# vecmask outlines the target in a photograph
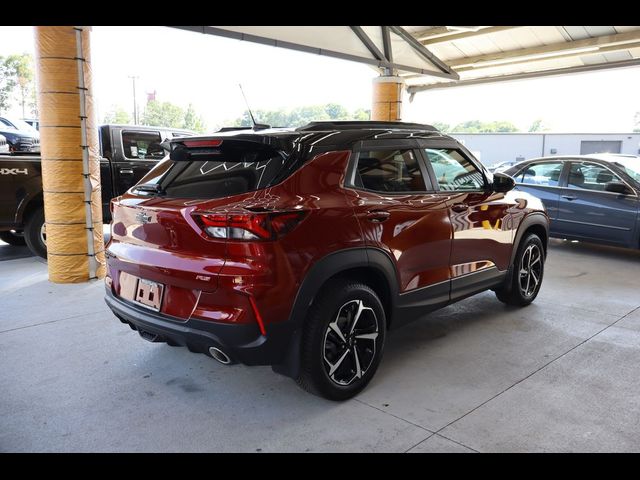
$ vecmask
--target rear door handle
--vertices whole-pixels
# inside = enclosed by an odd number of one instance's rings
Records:
[[[455,212],[462,213],[468,211],[469,207],[467,204],[463,203],[460,203],[452,205],[451,209]]]
[[[374,210],[367,212],[366,218],[370,221],[373,222],[379,222],[377,223],[383,222],[389,218],[390,214],[388,211],[382,210]]]
[[[134,173],[132,169],[119,169],[119,173],[122,174],[132,174]]]
[[[576,200],[578,197],[570,195],[562,195],[562,199],[563,198],[570,201]]]

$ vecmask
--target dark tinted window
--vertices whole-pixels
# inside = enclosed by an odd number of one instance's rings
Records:
[[[466,158],[459,151],[452,149],[434,149],[428,148],[424,150],[433,169],[440,190],[445,191],[471,191],[482,190],[484,187],[484,178],[481,172]]]
[[[556,162],[533,163],[526,166],[515,175],[514,178],[518,184],[519,183],[546,186],[558,186],[563,166],[563,162],[560,161]]]
[[[605,185],[610,182],[621,182],[620,178],[605,167],[594,163],[582,162],[584,163],[572,163],[568,180],[568,188],[577,189],[583,189],[601,191],[605,191]]]
[[[244,193],[261,189],[271,184],[285,166],[286,159],[275,151],[256,151],[248,149],[227,154],[221,152],[215,160],[176,162],[162,181],[162,185],[168,196],[186,198],[217,198]]]
[[[387,150],[365,151],[360,152],[358,161],[356,177],[356,186],[379,192],[402,192],[425,191],[425,183],[414,152],[408,149],[401,150]]]
[[[168,153],[159,145],[162,141],[159,132],[124,131],[122,131],[122,138],[125,158],[134,159],[146,159],[157,160],[162,158]]]

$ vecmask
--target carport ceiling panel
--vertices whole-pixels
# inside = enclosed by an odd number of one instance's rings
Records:
[[[384,53],[382,26],[353,27],[349,26],[173,26],[177,28],[207,34],[215,35],[323,55],[336,57],[367,64],[379,68],[381,72],[391,68],[401,72],[411,72],[429,76],[438,76],[450,79],[458,79],[457,75],[411,35],[400,27],[388,26],[393,61],[389,62]],[[377,28],[380,32],[372,38],[366,34]]]
[[[392,58],[386,58],[381,26],[348,27],[343,26],[222,26],[218,27],[175,27],[203,33],[218,35],[347,59],[367,64],[382,72],[390,68],[396,69],[406,80],[412,94],[427,88],[458,85],[455,79],[489,82],[506,80],[511,75],[517,78],[542,76],[639,65],[640,26],[416,26],[388,27]]]
[[[318,48],[361,57],[374,58],[368,49],[355,35],[349,26],[314,26],[310,27],[300,26],[214,26],[214,28],[257,36],[278,41],[289,42],[314,48]]]

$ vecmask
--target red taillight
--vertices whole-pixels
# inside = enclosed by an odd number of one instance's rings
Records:
[[[221,238],[235,240],[274,240],[284,235],[297,226],[304,217],[306,212],[297,211],[293,212],[276,212],[231,214],[197,213],[191,214],[207,234],[213,238]]]
[[[182,142],[185,146],[189,148],[200,147],[216,147],[221,145],[223,141],[221,140],[186,140]]]

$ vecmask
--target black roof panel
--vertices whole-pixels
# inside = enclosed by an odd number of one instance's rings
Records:
[[[365,129],[388,129],[417,130],[438,131],[435,127],[425,124],[402,122],[380,121],[315,121],[296,129],[297,131],[342,130]]]

